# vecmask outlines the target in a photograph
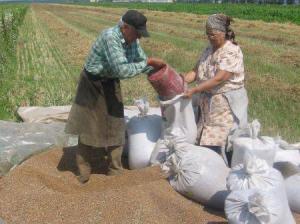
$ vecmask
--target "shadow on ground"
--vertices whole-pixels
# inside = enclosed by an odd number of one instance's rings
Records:
[[[77,146],[73,146],[71,147],[67,147],[63,148],[63,154],[61,158],[57,167],[58,171],[69,171],[73,173],[74,175],[78,176],[79,174],[78,168],[76,162],[76,156]],[[106,159],[106,155],[105,150],[101,149],[92,149],[90,154],[92,169],[92,174],[106,174],[108,170],[108,163]],[[122,157],[122,162],[125,169],[128,169],[128,158],[125,156]]]

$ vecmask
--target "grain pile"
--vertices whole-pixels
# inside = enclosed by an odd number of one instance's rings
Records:
[[[170,223],[175,224],[190,223],[219,223],[217,224],[227,223],[224,217],[223,213],[209,210],[185,198],[173,190],[161,173],[158,167],[144,169],[137,171],[126,171],[122,176],[108,177],[101,173],[101,167],[94,171],[99,174],[93,174],[89,182],[84,185],[79,184],[75,176],[77,171],[75,163],[75,148],[60,149],[56,148],[31,158],[13,170],[5,177],[0,180],[0,216],[7,224],[14,223],[52,223],[120,223],[124,224],[129,223]]]

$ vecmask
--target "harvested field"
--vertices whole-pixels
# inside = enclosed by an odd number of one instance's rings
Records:
[[[105,8],[89,6],[44,4],[35,4],[29,7],[23,25],[20,29],[17,50],[17,56],[18,60],[16,73],[10,74],[10,78],[5,81],[5,85],[10,86],[5,93],[8,97],[3,99],[2,105],[7,114],[0,115],[5,118],[17,119],[15,112],[19,106],[49,106],[70,104],[74,95],[78,78],[86,57],[93,42],[101,30],[116,24],[127,8]],[[249,112],[251,118],[256,118],[261,121],[264,135],[280,135],[285,139],[292,142],[300,141],[300,120],[299,116],[300,104],[300,80],[299,76],[300,70],[299,60],[300,56],[300,47],[299,40],[300,26],[293,24],[268,23],[260,21],[237,20],[233,25],[238,41],[244,53],[246,72],[246,85],[250,99]],[[179,72],[186,72],[192,69],[200,53],[208,45],[203,27],[207,16],[183,13],[151,11],[140,9],[148,18],[148,25],[152,38],[141,39],[142,45],[148,55],[162,58]],[[141,75],[129,80],[122,81],[123,100],[125,104],[132,105],[135,98],[147,97],[152,105],[158,105],[157,97],[145,76]]]

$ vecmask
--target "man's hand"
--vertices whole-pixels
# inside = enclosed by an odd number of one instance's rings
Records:
[[[166,64],[164,61],[158,58],[149,57],[147,60],[147,65],[150,66],[154,67],[154,69],[158,70],[165,66]]]

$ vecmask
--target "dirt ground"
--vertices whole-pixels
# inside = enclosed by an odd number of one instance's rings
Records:
[[[75,163],[75,147],[61,149],[56,148],[33,157],[26,161],[0,180],[0,216],[7,224],[14,223],[31,223],[100,223],[166,223],[179,224],[186,223],[190,224],[194,223],[221,224],[227,223],[223,213],[211,210],[183,197],[172,189],[158,167],[130,171],[126,170],[124,174],[119,176],[109,177],[102,174],[103,169],[97,166],[88,184],[82,185],[76,180],[77,170]],[[300,215],[296,215],[297,220],[300,224]]]

